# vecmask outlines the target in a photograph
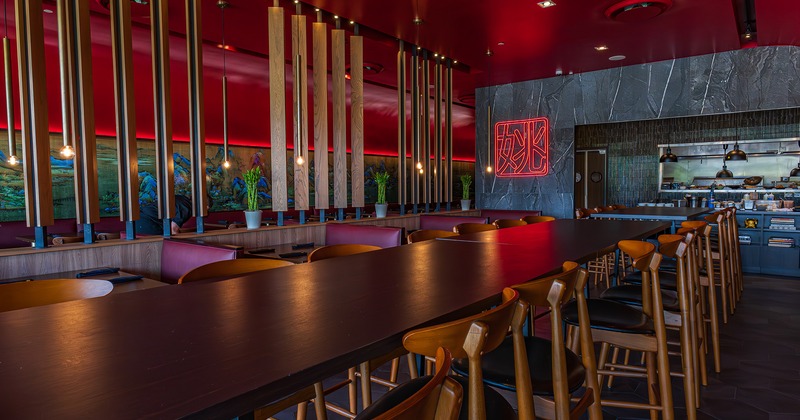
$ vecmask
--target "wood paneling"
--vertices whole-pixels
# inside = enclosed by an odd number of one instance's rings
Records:
[[[419,203],[419,180],[420,176],[417,164],[421,162],[420,152],[419,148],[420,144],[420,114],[419,105],[420,101],[419,80],[419,54],[416,48],[412,48],[411,71],[411,150],[412,164],[410,181],[411,185],[411,204],[415,205]]]
[[[300,210],[309,210],[309,184],[308,180],[310,161],[308,154],[308,127],[307,72],[306,65],[308,54],[306,27],[306,15],[293,15],[292,20],[292,43],[294,78],[294,110],[295,132],[294,153],[295,157],[294,170],[294,208]],[[305,161],[301,166],[296,163],[298,155],[302,156]]]
[[[172,114],[170,84],[169,36],[168,2],[162,0],[150,1],[151,35],[151,45],[154,97],[154,128],[155,134],[157,186],[159,217],[163,219],[173,219],[175,214]],[[164,234],[170,234],[167,229]]]
[[[191,158],[191,169],[193,215],[203,217],[207,215],[208,200],[206,183],[205,124],[203,64],[202,49],[203,45],[202,32],[202,0],[186,0],[186,27],[189,109],[189,126]],[[202,228],[198,224],[198,229]]]
[[[442,135],[442,77],[442,70],[441,59],[437,57],[434,68],[434,124],[433,128],[434,132],[434,159],[433,163],[434,171],[432,175],[433,179],[433,201],[439,204],[442,200],[442,155],[441,151]]]
[[[43,227],[53,225],[52,179],[51,175],[46,83],[45,72],[41,70],[45,67],[42,0],[15,0],[18,69],[20,100],[20,116],[22,140],[26,218],[28,226]]]
[[[407,121],[406,112],[406,57],[404,49],[404,43],[401,39],[399,46],[397,57],[397,64],[398,122],[398,158],[398,177],[397,181],[398,187],[398,198],[399,204],[403,205],[407,203],[407,167],[406,150],[407,132],[406,125]]]
[[[272,173],[271,185],[272,207],[273,211],[288,211],[288,202],[286,162],[286,111],[285,88],[284,16],[282,7],[269,7],[268,12],[269,17],[268,28],[269,38],[270,96],[271,157]]]
[[[350,51],[351,119],[351,184],[352,206],[357,208],[364,207],[364,118],[363,114],[364,102],[363,47],[363,36],[350,36]]]
[[[117,153],[119,176],[119,195],[120,221],[134,221],[139,219],[139,211],[138,192],[139,188],[138,175],[138,158],[136,146],[136,133],[134,83],[130,2],[126,0],[112,0],[109,4],[110,12],[115,104],[116,104],[116,125]]]
[[[327,70],[327,25],[322,22],[316,22],[312,24],[313,38],[313,58],[314,106],[314,125],[315,177],[315,209],[320,210],[329,209],[328,148],[328,116],[327,109],[328,105]]]
[[[333,99],[333,137],[334,179],[334,208],[348,208],[347,197],[346,126],[345,73],[345,35],[344,30],[334,29],[331,33],[332,75]]]
[[[13,81],[12,66],[13,58],[11,54],[10,41],[8,37],[4,35],[3,40],[3,55],[5,90],[6,107],[7,121],[15,121],[14,112]],[[14,124],[7,124],[7,134],[9,157],[16,156],[16,136]]]
[[[74,161],[74,175],[76,214],[76,221],[79,225],[99,222],[99,203],[93,92],[91,38],[89,20],[89,0],[77,0],[70,2],[61,2],[57,3],[60,52],[62,74],[62,81],[67,81],[62,87],[63,104],[68,104],[63,113],[69,123],[64,131],[75,152]]]
[[[431,174],[432,174],[430,162],[431,152],[430,148],[431,144],[430,97],[430,62],[427,51],[423,51],[422,68],[422,74],[420,87],[421,99],[421,135],[423,172],[422,181],[422,200],[426,204],[431,203]]]
[[[444,199],[449,203],[453,202],[453,171],[452,167],[453,159],[452,117],[453,90],[452,79],[453,73],[451,60],[447,61],[446,77],[445,124],[446,154],[444,188]]]

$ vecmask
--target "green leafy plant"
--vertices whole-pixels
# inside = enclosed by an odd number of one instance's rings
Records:
[[[470,187],[472,183],[472,176],[467,174],[463,174],[465,175],[461,175],[460,179],[462,184],[462,199],[467,200],[469,199],[470,195]]]
[[[261,177],[261,171],[260,167],[256,166],[245,172],[243,176],[247,191],[247,209],[250,211],[254,211],[258,210],[258,196],[257,185]]]
[[[373,177],[373,178],[377,185],[377,197],[376,204],[386,204],[386,190],[390,177],[389,173],[384,171],[385,172],[376,172]]]

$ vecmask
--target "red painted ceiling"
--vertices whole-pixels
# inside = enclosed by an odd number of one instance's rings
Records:
[[[745,0],[660,0],[673,4],[659,16],[639,22],[617,22],[605,16],[606,9],[623,0],[555,0],[556,6],[545,9],[538,7],[535,0],[499,0],[488,2],[453,0],[307,0],[301,9],[311,23],[315,19],[313,6],[326,10],[325,19],[333,25],[332,14],[341,15],[343,28],[350,30],[349,19],[361,24],[365,37],[365,61],[383,66],[381,74],[366,74],[365,134],[368,153],[396,154],[396,61],[397,38],[460,61],[454,79],[454,98],[465,98],[474,93],[474,87],[555,76],[557,69],[568,74],[738,49],[743,47],[741,36],[745,27]],[[230,101],[230,135],[233,143],[269,146],[268,79],[266,10],[272,1],[230,0],[231,7],[226,10],[226,43],[238,49],[227,53]],[[221,42],[221,15],[215,0],[203,0],[204,71],[207,136],[211,142],[221,139],[221,97],[222,51],[215,46]],[[109,135],[115,133],[111,65],[110,34],[107,12],[96,0],[92,0],[93,69],[98,133]],[[138,137],[152,137],[152,88],[149,46],[149,6],[134,4],[134,55]],[[800,0],[758,0],[749,19],[757,21],[757,45],[800,45]],[[171,73],[175,138],[184,139],[189,135],[186,87],[184,0],[169,0]],[[59,86],[55,14],[43,14],[47,36],[46,65],[51,129],[60,131]],[[470,107],[455,106],[455,156],[468,159],[474,158],[474,112]],[[296,6],[287,0],[279,0],[288,21]],[[607,58],[614,55],[625,55],[627,59],[611,62]],[[291,104],[291,83],[287,84],[287,105]],[[54,0],[45,0],[45,7],[55,10]],[[594,46],[607,45],[607,51],[595,51]],[[424,20],[422,25],[413,24],[415,16]],[[13,4],[8,4],[8,14],[13,17]],[[490,59],[486,50],[494,51]]]

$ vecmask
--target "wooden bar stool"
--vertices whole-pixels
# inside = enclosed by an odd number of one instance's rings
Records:
[[[407,243],[413,243],[440,238],[448,237],[457,236],[458,234],[452,231],[441,230],[427,229],[421,229],[410,233],[407,237]]]
[[[618,247],[633,258],[634,267],[642,272],[643,284],[642,288],[643,300],[641,310],[618,302],[602,299],[589,299],[587,303],[593,340],[602,343],[597,372],[601,375],[643,376],[638,372],[622,372],[607,369],[606,362],[611,345],[645,353],[645,366],[644,370],[649,398],[649,403],[601,399],[602,405],[609,406],[649,410],[652,418],[660,411],[664,419],[674,419],[674,414],[664,311],[660,290],[658,269],[662,256],[655,252],[655,246],[651,243],[639,241],[620,241]],[[580,322],[577,304],[573,302],[566,305],[563,310],[565,322],[574,327],[578,327]],[[573,335],[572,347],[573,351],[577,349],[577,335]]]
[[[502,395],[482,382],[482,355],[490,353],[503,343],[512,321],[516,316],[524,319],[527,304],[519,300],[519,292],[506,287],[502,294],[502,303],[492,309],[461,319],[412,331],[406,334],[403,339],[403,345],[408,351],[430,357],[435,356],[438,347],[448,348],[455,358],[467,358],[469,377],[456,376],[452,378],[460,383],[467,391],[465,405],[462,409],[461,418],[484,419],[491,413],[491,418],[513,419],[518,416]],[[372,418],[387,409],[383,401],[393,393],[406,393],[408,388],[417,389],[429,381],[430,377],[421,377],[403,384],[391,391],[383,398],[363,411],[357,418]],[[531,415],[522,415],[531,412],[531,392],[517,394],[520,410],[520,418],[532,419]],[[517,388],[531,390],[527,367],[519,367]],[[518,341],[524,353],[524,342],[520,335],[521,331],[516,331]],[[519,399],[527,394],[527,402]]]
[[[736,301],[734,296],[732,278],[732,266],[729,255],[728,222],[723,213],[719,212],[704,217],[704,220],[711,225],[717,227],[717,235],[710,235],[711,247],[711,254],[716,276],[715,281],[715,287],[718,285],[720,289],[721,307],[723,318],[723,323],[727,324],[729,314],[734,314]]]
[[[522,220],[512,219],[498,219],[493,222],[494,226],[498,229],[510,228],[513,227],[524,226],[528,224],[528,223]]]
[[[496,230],[497,228],[494,224],[472,223],[461,223],[454,226],[453,231],[460,235],[465,234],[481,232],[485,231]]]

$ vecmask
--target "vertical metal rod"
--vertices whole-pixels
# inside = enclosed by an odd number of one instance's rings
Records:
[[[223,148],[224,158],[225,162],[228,162],[229,155],[228,146],[229,148],[228,127],[228,105],[227,82],[227,77],[225,74],[222,78],[222,111],[223,133]]]
[[[431,194],[431,188],[430,141],[431,124],[430,117],[430,61],[428,57],[428,51],[423,52],[421,91],[423,103],[422,104],[422,117],[421,121],[422,129],[422,142],[423,168],[424,172],[423,181],[423,199],[425,203],[425,212],[430,212]]]
[[[205,170],[205,131],[202,46],[202,0],[186,0],[186,37],[188,78],[191,168],[193,214],[196,218],[196,233],[204,233],[204,220],[208,210]]]
[[[4,70],[7,117],[7,134],[9,153],[9,159],[13,157],[16,158],[16,150],[13,95],[13,85],[11,65],[12,58],[10,50],[10,41],[8,37],[4,35],[3,40],[3,48]]]
[[[421,163],[419,157],[420,126],[419,119],[419,59],[417,47],[412,47],[411,76],[411,116],[412,134],[411,149],[412,165],[410,181],[411,181],[411,203],[413,206],[413,212],[417,213],[417,205],[419,202],[419,169],[418,165]]]
[[[405,205],[407,201],[407,178],[406,141],[407,137],[406,126],[406,61],[404,47],[404,42],[400,39],[397,60],[397,75],[398,79],[397,83],[398,99],[398,197],[401,215],[405,215]]]
[[[445,116],[446,138],[446,176],[445,180],[446,192],[445,198],[447,202],[447,210],[449,210],[453,199],[453,171],[452,167],[453,159],[452,122],[453,85],[452,80],[453,76],[452,61],[448,59],[447,64],[446,106]]]

